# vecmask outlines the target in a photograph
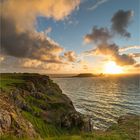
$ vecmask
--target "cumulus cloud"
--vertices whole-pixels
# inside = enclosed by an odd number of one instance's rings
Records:
[[[113,16],[111,20],[112,24],[112,27],[113,31],[121,35],[122,36],[126,37],[130,37],[132,35],[127,31],[126,27],[127,28],[130,23],[131,19],[132,18],[134,13],[133,12],[132,10],[124,11],[125,10],[120,10],[116,12]]]
[[[35,69],[33,68],[37,69],[53,71],[59,70],[63,67],[61,66],[65,64],[62,64],[62,65],[55,63],[47,63],[34,59],[35,60],[29,59],[23,59],[21,63],[20,62],[20,67],[32,69]]]
[[[21,66],[27,68],[37,68],[41,66],[42,64],[42,62],[38,60],[34,59],[35,60],[31,59],[26,59],[22,60]]]
[[[136,63],[136,62],[133,55],[125,54],[119,54],[119,46],[114,43],[115,44],[102,43],[104,44],[99,44],[96,49],[93,49],[84,53],[87,55],[102,55],[109,56],[111,60],[115,61],[117,64],[123,66],[128,65],[132,65]]]
[[[0,28],[1,34],[1,53],[5,55],[9,55],[21,58],[25,58],[38,59],[42,61],[48,61],[57,62],[61,62],[60,53],[63,52],[64,49],[58,44],[49,38],[44,35],[44,33],[32,32],[22,32],[20,33],[16,31],[16,28],[14,23],[12,19],[7,19],[3,17],[1,17],[1,24]]]
[[[77,59],[76,53],[73,51],[67,51],[69,52],[65,52],[64,55],[65,59],[66,59],[71,62],[75,62]]]
[[[1,49],[1,55],[15,58],[10,60],[16,63],[14,64],[20,65],[19,63],[22,63],[24,67],[31,66],[43,68],[44,67],[51,67],[50,65],[55,63],[56,65],[60,64],[65,63],[64,56],[61,55],[64,51],[64,49],[61,45],[57,43],[52,39],[48,37],[48,33],[50,33],[52,29],[51,27],[48,27],[44,33],[40,33],[36,31],[35,26],[37,16],[43,16],[47,18],[52,18],[55,20],[62,20],[72,12],[80,4],[80,0],[58,0],[57,2],[54,0],[39,0],[41,1],[35,0],[6,0],[0,2],[0,5],[2,8],[0,12],[1,23],[0,27]],[[6,63],[10,62],[8,61],[1,64],[7,66],[8,66]],[[72,61],[69,59],[67,59],[67,61]],[[23,63],[23,59],[24,61],[26,60],[27,61]],[[71,58],[73,54],[72,52],[71,56]],[[11,63],[11,65],[13,64],[15,63]],[[18,61],[16,60],[19,59]]]
[[[130,33],[128,32],[126,28],[127,28],[130,22],[132,15],[133,17],[133,12],[130,10],[126,11],[120,10],[114,14],[111,20],[112,22],[112,27],[110,30],[106,28],[100,27],[102,28],[93,27],[92,31],[90,34],[86,34],[84,38],[84,42],[89,43],[94,43],[96,46],[96,48],[85,52],[86,55],[103,55],[110,58],[110,59],[114,61],[119,65],[123,66],[128,65],[134,65],[136,64],[136,60],[134,58],[139,56],[139,54],[119,54],[125,51],[131,49],[135,49],[140,47],[138,46],[131,46],[120,48],[117,44],[113,43],[110,42],[112,42],[111,38],[112,39],[116,33],[121,35],[124,37],[130,37]],[[114,30],[114,34],[113,32]]]
[[[118,54],[118,46],[115,44],[109,44],[105,43],[103,44],[97,45],[99,46],[95,49],[91,51],[95,51],[93,52],[98,55],[99,54],[108,55],[112,54],[110,55],[114,55],[113,56]]]
[[[117,56],[113,57],[114,61],[116,61],[117,64],[123,66],[128,65],[132,65],[136,63],[136,60],[133,58],[134,57],[128,54],[126,54],[118,55],[120,54],[116,55]]]
[[[4,71],[2,70],[5,69],[4,73],[5,72],[12,72],[12,71],[14,72],[16,70],[23,71],[27,70],[27,72],[29,72],[35,70],[36,72],[40,71],[38,72],[42,71],[47,72],[52,72],[58,70],[60,70],[65,67],[65,64],[62,63],[58,64],[60,63],[56,63],[44,62],[37,59],[22,58],[20,59],[16,57],[10,56],[5,56],[4,61],[3,59],[0,63],[0,69],[1,67],[0,72]]]
[[[120,10],[114,14],[111,20],[112,22],[112,26],[111,30],[108,29],[103,27],[99,28],[95,26],[94,28],[93,26],[92,32],[90,34],[86,34],[84,38],[84,42],[88,43],[95,42],[95,43],[100,42],[105,42],[112,38],[115,35],[112,32],[112,30],[121,35],[126,37],[130,37],[130,33],[128,33],[126,29],[128,26],[130,22],[131,18],[133,15],[133,11],[130,11],[132,10],[127,11]]]
[[[80,4],[80,0],[57,0],[57,3],[56,0],[6,0],[1,3],[2,7],[2,9],[1,13],[6,17],[12,17],[16,24],[18,29],[20,30],[24,29],[29,29],[33,28],[33,24],[35,23],[36,17],[40,15],[48,18],[52,18],[55,20],[62,20],[67,16],[74,10],[75,10],[78,5]]]
[[[93,43],[102,42],[106,42],[112,38],[115,34],[119,34],[124,37],[130,37],[130,33],[127,30],[127,28],[130,23],[131,19],[133,15],[133,11],[130,10],[126,11],[120,10],[116,12],[113,16],[111,20],[112,24],[112,26],[110,30],[108,28],[104,28],[104,27],[99,28],[95,26],[93,28],[91,32],[91,33],[85,35],[84,38],[84,42],[86,43],[90,43],[95,42]]]
[[[112,36],[108,29],[106,28],[102,28],[104,27],[99,28],[95,26],[94,28],[93,26],[92,32],[89,34],[85,35],[84,40],[85,43],[89,43],[96,42],[94,43],[101,42],[105,42],[112,37]]]

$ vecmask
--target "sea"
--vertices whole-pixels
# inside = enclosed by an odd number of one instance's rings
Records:
[[[110,76],[92,77],[77,77],[53,78],[54,82],[55,82],[59,85],[63,92],[65,94],[71,99],[77,111],[83,114],[88,115],[90,116],[93,122],[94,129],[105,130],[110,126],[113,124],[117,123],[118,118],[123,115],[130,113],[140,115],[140,75],[118,75],[112,76],[108,75]]]

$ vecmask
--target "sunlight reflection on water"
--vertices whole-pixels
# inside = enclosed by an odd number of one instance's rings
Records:
[[[76,78],[53,78],[54,81],[59,85],[63,92],[64,93],[70,97],[73,102],[76,109],[80,112],[84,114],[87,114],[92,116],[94,124],[94,128],[99,129],[104,129],[108,127],[113,123],[116,123],[118,117],[127,113],[140,114],[140,76],[138,75],[134,76],[130,75],[132,76],[116,76],[104,77]]]

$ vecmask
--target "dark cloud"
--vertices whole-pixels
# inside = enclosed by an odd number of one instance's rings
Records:
[[[133,55],[125,54],[119,54],[119,46],[114,43],[115,44],[101,43],[103,44],[99,44],[96,49],[92,49],[92,50],[86,52],[87,55],[101,55],[99,54],[111,57],[111,59],[117,63],[117,64],[122,66],[127,65],[132,65],[136,63],[136,62]]]
[[[123,66],[128,65],[132,65],[136,63],[135,59],[133,58],[134,57],[128,54],[124,54],[120,55],[119,54],[115,56],[113,56],[114,61],[119,65]]]
[[[107,28],[102,28],[104,27],[100,28],[99,28],[95,26],[94,28],[93,26],[92,32],[89,34],[85,35],[84,40],[84,42],[88,43],[95,42],[95,43],[100,42],[105,42],[111,38],[112,36],[110,32]]]
[[[84,41],[87,43],[95,43],[97,47],[94,49],[85,52],[86,55],[104,55],[110,58],[117,63],[117,64],[122,66],[127,65],[132,65],[136,64],[136,62],[134,58],[139,56],[139,54],[132,55],[126,54],[121,54],[119,53],[130,49],[139,48],[139,46],[133,46],[125,47],[120,49],[119,46],[114,43],[110,43],[112,38],[116,33],[121,35],[122,36],[126,37],[130,37],[130,33],[128,32],[126,28],[127,28],[130,22],[132,15],[133,17],[133,13],[131,10],[127,11],[119,10],[119,11],[115,13],[111,20],[112,22],[112,27],[109,31],[107,28],[99,28],[95,27],[93,28],[91,33],[86,35],[85,34]],[[113,32],[114,30],[114,34]]]
[[[131,19],[133,15],[133,11],[130,10],[126,11],[120,10],[114,14],[111,20],[112,24],[112,26],[110,30],[108,28],[100,27],[102,28],[95,27],[97,26],[93,27],[93,28],[90,34],[86,34],[84,38],[84,42],[88,43],[95,42],[95,43],[100,42],[106,42],[110,39],[116,34],[120,34],[120,35],[125,37],[129,37],[131,36],[129,32],[128,33],[127,28],[130,23]]]
[[[45,36],[43,33],[31,32],[17,32],[16,27],[12,19],[8,18],[1,17],[1,24],[0,28],[1,36],[1,54],[8,55],[20,58],[24,58],[37,59],[43,61],[56,62],[60,63],[61,61],[61,57],[59,56],[63,49],[60,45],[56,43],[52,40],[46,37]]]
[[[51,69],[58,70],[63,64],[65,65],[71,59],[67,59],[61,54],[64,52],[64,48],[63,48],[57,43],[55,41],[48,37],[48,33],[51,32],[52,29],[49,27],[44,33],[40,33],[36,31],[35,24],[36,19],[38,15],[39,15],[43,16],[47,18],[51,18],[57,21],[58,20],[62,20],[72,13],[80,3],[80,0],[58,0],[57,3],[53,1],[41,0],[31,1],[33,0],[0,0],[0,7],[3,7],[0,11],[0,34],[1,41],[0,48],[0,65],[5,68],[13,66],[13,67],[18,68],[23,68],[21,67],[27,68],[31,68],[53,70]]]
[[[127,31],[126,27],[127,28],[130,22],[133,15],[133,11],[129,10],[128,11],[120,10],[114,14],[111,20],[112,24],[112,28],[113,30],[114,31],[122,36],[126,37],[130,37],[132,35]]]
[[[110,55],[114,56],[118,54],[119,47],[118,49],[118,47],[115,43],[113,44],[104,43],[99,45],[98,46],[95,50],[97,55],[98,54]]]

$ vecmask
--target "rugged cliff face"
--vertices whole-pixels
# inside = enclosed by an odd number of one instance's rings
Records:
[[[66,95],[62,94],[62,92],[58,85],[54,83],[48,76],[36,74],[1,74],[1,80],[0,103],[0,135],[15,135],[19,137],[25,136],[32,137],[44,137],[54,135],[58,135],[64,133],[76,131],[92,131],[92,126],[88,117],[85,117],[76,111],[70,99]]]

